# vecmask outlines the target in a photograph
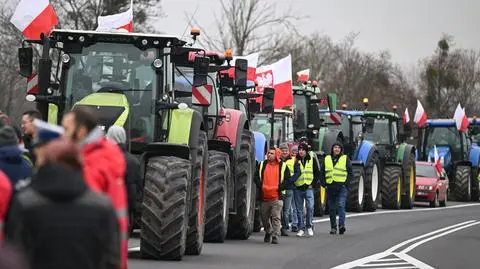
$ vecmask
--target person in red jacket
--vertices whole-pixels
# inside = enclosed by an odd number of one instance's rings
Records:
[[[7,176],[0,169],[0,241],[2,241],[4,236],[3,231],[4,226],[4,222],[6,217],[12,193],[12,186]]]
[[[62,124],[65,130],[64,136],[70,138],[78,144],[81,148],[81,153],[84,164],[84,176],[89,186],[94,190],[105,194],[109,196],[116,210],[120,228],[121,244],[121,269],[127,269],[128,241],[128,219],[126,189],[124,182],[126,171],[126,162],[122,152],[119,146],[105,138],[103,130],[97,125],[97,118],[93,112],[86,107],[75,107],[73,110],[65,115],[62,120]]]

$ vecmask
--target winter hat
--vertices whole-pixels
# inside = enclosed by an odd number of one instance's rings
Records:
[[[301,150],[302,149],[308,152],[309,150],[309,146],[305,143],[300,143],[298,146],[298,150]]]
[[[9,125],[5,125],[1,127],[0,128],[0,147],[16,145],[18,145],[18,139],[14,129],[10,126]]]
[[[114,141],[115,143],[120,144],[125,144],[126,142],[126,133],[123,127],[114,125],[109,128],[107,133],[106,136],[109,139]]]
[[[343,153],[343,145],[340,143],[336,142],[332,145],[331,149],[331,153],[333,156],[333,149],[335,146],[339,146],[341,149],[341,153]]]
[[[286,143],[282,143],[279,148],[281,149],[279,150],[289,150],[288,144]]]
[[[59,125],[54,125],[44,121],[37,119],[36,118],[33,122],[37,132],[36,136],[33,142],[33,146],[35,147],[43,145],[53,140],[60,138],[64,131],[63,127],[57,126]]]

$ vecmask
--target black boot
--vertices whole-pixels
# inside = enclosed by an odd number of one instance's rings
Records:
[[[336,228],[332,228],[330,232],[331,235],[333,235],[337,233],[337,229]]]
[[[272,236],[268,233],[266,233],[264,238],[264,242],[266,243],[270,243],[271,237]]]
[[[341,226],[339,229],[339,234],[341,234],[341,235],[345,233],[346,229],[344,226]]]
[[[286,231],[285,229],[281,229],[281,236],[289,236],[289,235]]]
[[[277,236],[273,236],[272,239],[271,243],[274,244],[278,244],[278,237]]]

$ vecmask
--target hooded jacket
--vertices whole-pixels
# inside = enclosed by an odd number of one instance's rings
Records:
[[[283,177],[283,182],[280,181],[282,170],[283,163],[280,157],[281,152],[277,148],[276,153],[276,160],[274,161],[278,166],[279,171],[278,174],[279,175],[278,182],[275,186],[277,192],[278,190],[278,195],[279,199],[283,199],[281,191],[282,192],[290,181],[290,172],[287,166],[285,170]],[[265,194],[264,191],[273,188],[274,186],[264,186],[265,181],[260,180],[265,178],[265,173],[269,164],[270,166],[270,161],[266,160],[260,163],[259,167],[256,172],[255,177],[255,183],[260,190],[260,196],[261,200],[265,200],[264,198]],[[260,170],[263,172],[260,174]]]
[[[344,185],[348,187],[349,182],[353,177],[353,168],[350,160],[347,155],[346,166],[347,164],[347,180],[343,183],[335,182],[331,182],[333,183],[328,185],[326,184],[325,175],[325,166],[324,162],[322,162],[321,167],[321,171],[320,182],[322,186],[329,186],[327,187],[334,186],[339,186]],[[343,149],[344,150],[343,146],[339,143],[334,143],[331,148],[331,150],[330,154],[332,157],[333,165],[335,165],[338,161],[340,157],[340,156],[344,155]],[[334,156],[333,153],[333,148],[338,145],[341,149],[341,151],[340,155]]]
[[[29,186],[22,190],[14,197],[6,228],[6,238],[23,251],[32,268],[43,269],[69,268],[74,269],[118,269],[120,265],[119,229],[114,208],[108,198],[89,189],[82,176],[82,171],[68,168],[58,164],[48,163],[40,168]]]
[[[290,180],[295,189],[300,190],[305,190],[309,188],[314,188],[318,187],[320,176],[320,169],[318,163],[314,158],[313,163],[313,168],[314,180],[313,180],[311,185],[296,186],[294,185],[296,181],[300,178],[301,174],[300,162],[305,166],[306,162],[310,160],[313,157],[311,157],[309,149],[307,145],[305,143],[305,146],[301,145],[299,146],[299,150],[303,148],[307,150],[307,154],[303,159],[298,152],[298,154],[297,154],[294,167],[294,173]]]
[[[29,164],[23,157],[23,153],[20,148],[16,145],[6,146],[0,147],[0,170],[4,172],[10,180],[13,187],[20,181],[29,178],[32,174],[32,168]]]

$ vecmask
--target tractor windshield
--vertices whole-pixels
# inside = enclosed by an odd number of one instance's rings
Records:
[[[377,144],[391,145],[390,132],[390,124],[389,119],[385,118],[375,118],[374,121],[373,129],[369,132],[367,131],[364,135],[365,139],[373,142]]]
[[[424,144],[426,147],[426,153],[435,146],[450,146],[453,152],[461,152],[461,141],[460,134],[457,130],[455,126],[432,126],[427,129],[425,133]]]
[[[65,94],[66,96],[66,110],[70,109],[77,102],[88,95],[99,91],[110,90],[123,91],[132,106],[138,105],[147,109],[151,107],[151,90],[156,88],[156,74],[152,67],[152,63],[157,54],[155,49],[151,49],[143,51],[130,44],[119,44],[97,43],[83,49],[79,54],[72,53],[68,55],[71,57],[71,65],[67,71],[66,76]]]
[[[255,114],[255,115],[251,123],[251,127],[253,131],[261,132],[265,135],[267,139],[271,139],[271,126],[269,121],[270,117],[270,115],[264,114]],[[286,135],[282,133],[284,129],[283,115],[277,114],[279,115],[275,115],[274,130],[274,136],[273,138],[275,141],[280,140],[281,143],[285,139],[281,139]]]
[[[293,120],[294,124],[294,128],[297,132],[297,130],[302,130],[306,129],[306,125],[308,121],[307,101],[307,97],[304,95],[296,95],[295,93],[294,98],[294,108],[295,106],[294,114],[294,118]]]
[[[360,133],[362,129],[360,116],[350,116],[343,114],[342,115],[341,119],[340,124],[335,124],[331,118],[329,113],[322,113],[321,112],[320,117],[328,127],[329,129],[333,129],[340,130],[345,138],[348,139],[350,136],[350,122],[352,122],[352,126],[353,138],[357,137],[359,133]]]

